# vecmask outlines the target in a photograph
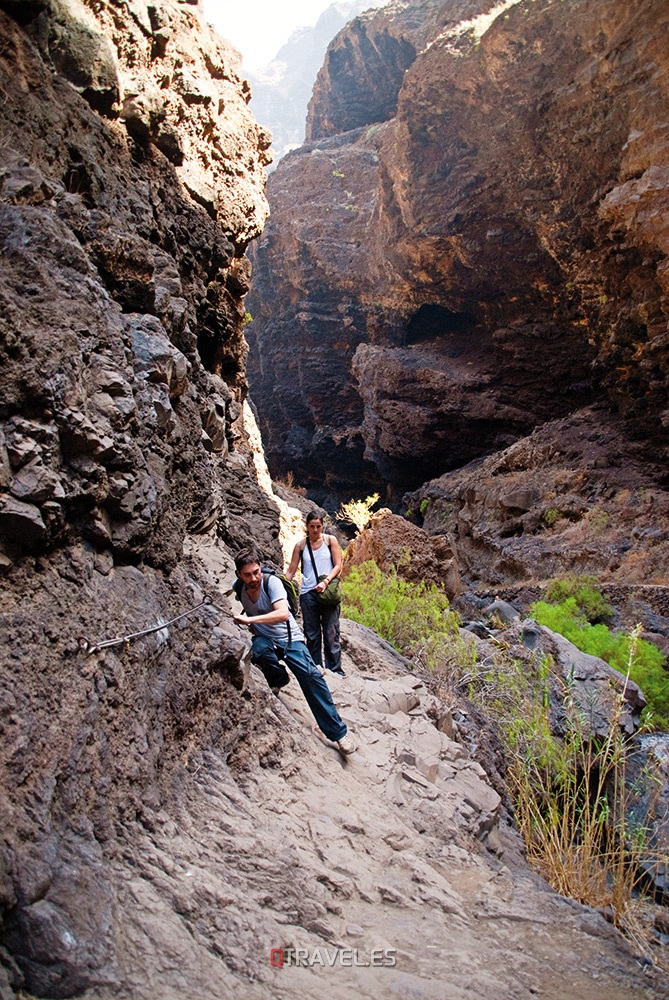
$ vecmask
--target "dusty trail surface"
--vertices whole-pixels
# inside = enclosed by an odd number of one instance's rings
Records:
[[[241,755],[227,763],[210,752],[193,772],[180,816],[162,816],[162,822],[116,864],[117,907],[124,912],[115,929],[120,967],[109,971],[115,987],[90,989],[85,997],[166,1000],[229,996],[316,1000],[330,993],[343,1000],[409,997],[443,1000],[541,997],[547,1000],[628,1000],[633,997],[667,998],[669,989],[656,971],[644,972],[626,942],[595,912],[555,895],[523,862],[519,840],[504,819],[499,796],[463,748],[434,725],[449,729],[447,713],[385,643],[360,626],[344,623],[346,679],[327,675],[335,700],[361,747],[348,760],[320,739],[295,680],[276,699],[253,668],[249,676],[249,697],[266,699],[266,714],[282,733],[281,747],[255,745],[259,755],[253,764]]]

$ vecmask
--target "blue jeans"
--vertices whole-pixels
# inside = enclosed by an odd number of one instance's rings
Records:
[[[316,665],[322,665],[322,646],[325,654],[325,667],[335,673],[343,674],[341,663],[341,652],[339,623],[340,605],[322,605],[318,603],[316,591],[309,591],[300,595],[300,603],[303,620],[303,627],[309,651]]]
[[[347,731],[347,727],[339,715],[335,706],[329,689],[319,670],[315,665],[304,642],[295,640],[285,647],[277,646],[265,636],[255,636],[252,641],[252,661],[260,667],[270,687],[283,687],[290,681],[285,667],[279,662],[279,658],[283,659],[297,679],[306,700],[319,727],[328,739],[335,741],[343,738]]]

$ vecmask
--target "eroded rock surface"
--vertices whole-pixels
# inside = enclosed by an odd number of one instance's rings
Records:
[[[2,18],[3,142],[0,152],[0,238],[2,242],[2,347],[3,365],[0,530],[7,557],[79,535],[126,558],[145,558],[160,566],[175,564],[186,529],[203,531],[230,518],[224,501],[225,457],[241,436],[241,404],[246,385],[242,297],[248,286],[247,241],[258,233],[267,212],[262,168],[267,139],[248,111],[236,53],[199,26],[199,9],[175,3],[122,5],[98,4],[95,17],[83,3],[5,4]],[[103,103],[93,55],[104,51],[115,74],[111,104]],[[184,154],[176,161],[161,150],[163,131],[177,128]],[[129,108],[150,102],[145,131],[137,131]]]
[[[251,372],[272,471],[293,470],[298,479],[323,494],[362,494],[368,484],[389,483],[400,491],[509,444],[545,421],[568,414],[594,399],[604,399],[627,419],[623,432],[644,438],[655,456],[666,456],[668,102],[666,45],[667,6],[658,0],[636,7],[606,0],[424,3],[399,4],[356,18],[331,45],[311,103],[307,144],[284,159],[269,183],[272,217],[255,252]]]
[[[252,119],[236,52],[202,26],[198,4],[173,2],[81,3],[75,0],[0,3],[0,549],[2,644],[0,651],[0,915],[3,1000],[7,982],[40,996],[71,996],[107,979],[114,952],[110,859],[120,853],[118,837],[135,823],[152,825],[168,797],[178,800],[179,781],[193,747],[233,748],[240,725],[262,732],[263,722],[242,694],[244,645],[222,610],[231,567],[229,550],[255,536],[266,557],[281,560],[279,507],[262,489],[253,459],[253,430],[243,416],[246,344],[241,333],[249,269],[244,250],[266,217],[263,168],[269,136]],[[122,642],[99,659],[87,657],[78,640],[94,643],[150,628],[204,602],[212,603],[123,653]]]
[[[433,480],[404,498],[405,512],[431,535],[448,536],[464,579],[485,588],[508,588],[517,585],[542,583],[555,576],[570,572],[590,574],[618,590],[617,604],[624,598],[626,587],[633,586],[648,594],[657,589],[658,610],[666,614],[664,592],[669,571],[669,497],[662,485],[665,464],[648,462],[643,443],[626,441],[624,425],[606,409],[594,407],[545,425],[500,453]]]
[[[430,998],[541,996],[561,1000],[567,995],[603,1000],[658,999],[667,993],[659,973],[643,974],[627,945],[599,914],[556,895],[526,869],[517,837],[509,828],[498,795],[460,741],[447,734],[449,711],[386,644],[360,625],[343,623],[345,679],[329,678],[337,703],[361,746],[345,761],[314,732],[313,720],[293,681],[277,700],[253,667],[238,698],[244,708],[229,744],[184,754],[182,769],[172,773],[168,795],[140,815],[128,815],[94,898],[106,918],[107,961],[83,996],[90,1000],[124,997],[199,1000],[227,995],[280,998],[297,993],[315,1000],[329,983],[344,1000],[419,993]],[[50,926],[68,960],[93,953],[80,938],[84,915]],[[36,924],[51,917],[49,898],[36,902],[24,918]],[[365,967],[374,951],[395,959],[394,967]],[[290,965],[289,950],[302,949],[302,966]],[[93,684],[108,667],[99,659],[89,680]],[[269,962],[280,948],[286,960],[282,969]],[[78,950],[66,947],[75,936]]]

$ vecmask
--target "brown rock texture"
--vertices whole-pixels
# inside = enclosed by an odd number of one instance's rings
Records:
[[[430,535],[408,520],[384,509],[373,514],[369,526],[348,544],[345,554],[344,577],[348,568],[370,560],[375,562],[384,573],[395,567],[402,578],[418,583],[423,581],[443,587],[450,598],[458,596],[462,591],[459,569],[451,541],[447,535],[439,534]]]
[[[2,11],[3,113],[0,228],[3,245],[1,326],[4,382],[0,403],[2,487],[0,530],[8,553],[65,541],[73,532],[126,557],[170,565],[177,559],[185,529],[205,530],[224,517],[225,456],[239,436],[240,406],[245,389],[245,342],[241,331],[248,274],[245,246],[259,231],[266,214],[262,166],[268,139],[249,114],[236,53],[199,26],[198,7],[176,3],[123,5],[125,20],[114,4],[96,4],[96,17],[85,4],[5,4]],[[178,123],[183,156],[167,156],[162,150],[164,135]],[[109,80],[101,84],[92,54],[106,53]],[[146,131],[137,130],[136,117],[150,103]]]
[[[243,296],[248,286],[247,242],[259,233],[267,213],[263,170],[269,138],[250,115],[237,53],[202,25],[199,5],[174,0],[80,3],[75,0],[0,2],[0,471],[0,936],[0,991],[4,1000],[11,985],[41,996],[68,997],[109,979],[113,959],[114,903],[109,860],[124,853],[120,843],[136,829],[155,826],[163,807],[178,800],[194,752],[215,745],[225,757],[248,726],[263,742],[264,720],[242,695],[244,642],[225,614],[231,549],[256,536],[266,556],[281,561],[279,510],[261,488],[241,412],[246,388]],[[170,620],[205,600],[210,602],[169,629],[88,658],[78,642],[123,636]]]
[[[307,144],[284,159],[270,181],[271,219],[254,251],[250,374],[272,471],[289,470],[320,494],[361,494],[371,485],[391,484],[391,500],[407,488],[508,445],[540,424],[602,399],[625,419],[623,432],[646,441],[653,456],[666,457],[667,369],[667,230],[669,85],[666,44],[669,12],[663,0],[633,5],[617,0],[509,0],[505,2],[394,3],[356,19],[332,42],[311,101]]]
[[[538,584],[569,572],[593,575],[615,593],[615,604],[623,604],[633,586],[662,614],[669,616],[665,595],[669,572],[669,497],[659,484],[665,472],[664,463],[649,464],[643,443],[627,441],[621,418],[613,418],[607,409],[593,406],[560,420],[549,422],[501,452],[435,479],[404,498],[404,512],[431,535],[448,535],[463,577],[475,588],[502,588]],[[636,621],[648,618],[648,610]]]

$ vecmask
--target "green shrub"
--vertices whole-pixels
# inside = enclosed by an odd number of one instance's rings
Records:
[[[540,601],[531,606],[530,612],[539,623],[562,635],[584,652],[600,657],[625,675],[629,667],[631,679],[640,686],[648,702],[644,717],[655,729],[669,729],[669,674],[665,669],[666,658],[654,644],[642,639],[637,639],[632,650],[630,635],[621,632],[613,633],[605,624],[590,624],[575,597],[571,596],[557,604]]]
[[[558,604],[571,597],[575,599],[577,607],[589,623],[605,622],[613,618],[614,608],[610,602],[597,587],[597,581],[595,577],[584,575],[572,575],[550,581],[546,590],[546,600],[552,604]]]
[[[562,512],[556,508],[551,508],[544,510],[540,518],[547,527],[553,527],[557,522],[563,518]]]
[[[615,925],[633,939],[636,935],[634,908],[642,875],[641,861],[658,852],[649,852],[646,833],[636,827],[628,814],[625,791],[625,737],[620,723],[622,696],[618,697],[617,712],[611,719],[607,732],[594,743],[589,736],[589,727],[583,732],[581,715],[570,702],[568,688],[566,692],[567,731],[560,741],[545,730],[544,737],[545,753],[527,752],[514,755],[507,777],[514,799],[516,823],[526,843],[528,860],[559,893],[590,905],[610,908]]]
[[[445,593],[434,585],[409,582],[399,576],[395,567],[385,574],[371,561],[352,567],[343,582],[343,614],[375,630],[401,652],[465,693],[493,722],[501,738],[508,763],[507,780],[515,805],[515,820],[527,846],[528,860],[558,891],[591,905],[611,908],[615,924],[632,937],[632,905],[636,895],[640,856],[648,857],[646,838],[632,829],[627,813],[624,786],[625,754],[624,734],[615,713],[607,733],[594,744],[565,681],[566,733],[564,740],[551,734],[549,715],[549,680],[551,661],[548,656],[516,658],[502,640],[480,661],[475,646],[460,638],[458,616],[451,611]],[[580,637],[579,630],[593,629],[601,650],[613,640],[618,655],[634,663],[645,662],[637,630],[630,636],[613,636],[604,625],[590,625],[575,596],[568,596],[558,606],[540,602],[535,607],[536,617],[563,634]],[[598,603],[581,595],[581,605],[599,608]],[[618,697],[618,712],[622,712],[622,697]]]
[[[590,905],[611,908],[614,923],[631,938],[636,930],[634,909],[642,873],[639,862],[643,858],[659,865],[664,860],[649,845],[645,830],[638,828],[628,813],[625,789],[625,736],[620,721],[624,705],[620,693],[606,733],[592,741],[588,720],[572,696],[569,680],[564,682],[565,734],[561,739],[551,732],[549,709],[549,677],[551,665],[550,657],[525,657],[525,663],[504,650],[476,664],[468,695],[497,726],[508,763],[506,781],[514,800],[516,824],[524,839],[529,863],[560,893]],[[638,630],[626,637],[628,660],[635,660]]]
[[[446,594],[434,584],[410,582],[400,576],[395,567],[383,573],[374,561],[370,561],[351,567],[342,583],[343,615],[371,628],[388,641],[401,653],[412,660],[414,665],[431,669],[456,661],[471,660],[471,652],[459,635],[460,620],[457,614],[451,611]]]

